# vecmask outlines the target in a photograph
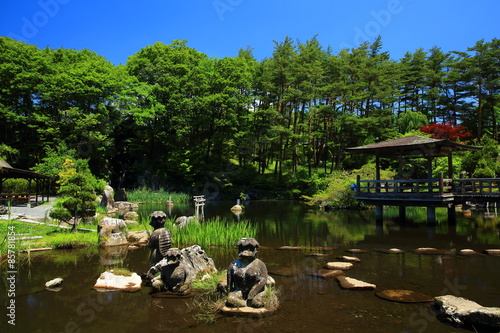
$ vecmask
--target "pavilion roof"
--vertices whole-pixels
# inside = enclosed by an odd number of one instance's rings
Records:
[[[47,179],[51,177],[49,176],[31,171],[14,168],[8,163],[5,161],[0,159],[0,179],[13,178],[36,179]]]
[[[418,136],[409,136],[401,138],[395,139],[362,146],[346,148],[346,151],[350,153],[361,153],[377,155],[381,157],[397,158],[399,156],[417,156],[419,155],[423,157],[443,157],[448,156],[450,152],[473,150],[481,150],[482,146],[475,146],[462,144],[451,141],[447,139],[436,139]]]

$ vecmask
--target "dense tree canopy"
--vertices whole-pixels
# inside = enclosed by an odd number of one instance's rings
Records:
[[[46,170],[55,159],[55,152],[64,158],[87,159],[93,174],[119,187],[151,186],[185,190],[193,188],[206,189],[208,184],[217,191],[236,188],[238,182],[258,184],[260,177],[274,180],[277,187],[284,182],[308,179],[319,173],[329,173],[339,169],[360,167],[367,157],[345,155],[344,148],[393,138],[429,124],[446,124],[451,127],[464,126],[471,131],[471,140],[487,135],[495,141],[499,140],[497,117],[499,110],[500,40],[479,41],[467,50],[447,53],[436,47],[429,50],[418,49],[395,61],[383,50],[381,39],[337,52],[321,45],[316,38],[303,42],[288,38],[275,42],[274,51],[269,57],[259,61],[253,57],[251,48],[241,49],[236,57],[212,58],[188,46],[186,41],[174,41],[170,44],[157,43],[145,47],[130,57],[125,65],[115,66],[91,50],[44,49],[0,36],[0,152],[19,167]]]

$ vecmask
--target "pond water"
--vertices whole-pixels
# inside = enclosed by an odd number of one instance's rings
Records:
[[[4,305],[1,312],[0,332],[255,332],[458,332],[471,332],[440,322],[428,309],[428,304],[395,303],[378,298],[373,291],[350,291],[341,289],[335,280],[326,280],[311,276],[329,261],[336,261],[338,256],[351,255],[346,250],[353,248],[366,249],[367,253],[357,255],[361,260],[345,275],[378,285],[376,291],[388,289],[406,289],[434,296],[449,294],[469,298],[485,306],[500,306],[500,257],[485,255],[466,257],[454,254],[446,255],[428,255],[416,254],[411,251],[419,247],[433,247],[454,251],[466,248],[482,251],[489,248],[500,248],[499,220],[494,213],[469,215],[458,213],[456,227],[446,224],[446,211],[438,211],[436,226],[426,226],[424,209],[408,209],[406,225],[398,224],[396,217],[398,211],[387,209],[383,226],[376,227],[374,212],[369,210],[331,212],[325,213],[299,202],[281,201],[253,201],[245,203],[246,208],[239,219],[249,220],[258,226],[257,239],[262,247],[257,254],[266,264],[281,291],[281,307],[274,315],[260,319],[221,317],[213,323],[206,323],[197,319],[193,299],[153,298],[147,286],[136,293],[118,292],[96,292],[92,287],[101,273],[108,267],[105,257],[94,249],[66,251],[54,251],[18,258],[22,263],[16,283],[16,326],[7,325]],[[148,250],[144,248],[127,253],[122,265],[140,274],[147,270]],[[205,217],[225,216],[237,222],[238,218],[228,210],[235,202],[208,202],[205,208]],[[236,256],[236,248],[229,251],[214,248],[204,249],[220,269],[225,269]],[[44,282],[59,276],[65,279],[60,292],[49,292],[44,289]],[[192,215],[195,209],[190,205],[176,205],[169,214],[173,216]],[[384,254],[375,250],[395,247],[407,250],[404,254]],[[322,249],[278,250],[280,246],[322,247]],[[162,205],[141,207],[146,210],[168,210]],[[0,286],[0,298],[6,299],[6,283]],[[311,252],[328,254],[327,258],[308,256]]]

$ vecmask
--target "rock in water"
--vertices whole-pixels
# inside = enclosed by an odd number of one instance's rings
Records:
[[[464,298],[451,295],[435,297],[432,307],[438,314],[442,318],[456,325],[464,326],[485,327],[495,329],[500,329],[500,308],[496,307],[484,307],[473,301]]]
[[[128,232],[127,235],[127,239],[129,243],[129,244],[134,245],[146,246],[148,244],[149,240],[149,235],[147,231],[146,230],[142,230],[140,231],[136,231]]]
[[[388,300],[397,302],[408,303],[419,303],[430,302],[434,299],[431,296],[416,292],[408,290],[385,290],[377,293],[376,292],[376,296]]]
[[[53,289],[58,287],[62,284],[63,280],[62,278],[55,278],[45,283],[45,287],[48,289]]]
[[[353,264],[348,262],[328,262],[325,267],[325,268],[335,270],[347,270],[352,268],[353,266]]]
[[[347,262],[361,262],[361,259],[357,257],[349,256],[343,256],[338,259],[341,259]]]
[[[337,276],[337,280],[338,280],[342,288],[354,290],[371,290],[376,289],[376,285],[372,284],[359,280],[356,279],[343,276]]]
[[[199,272],[207,272],[205,273],[217,272],[217,268],[216,270],[213,259],[208,257],[204,250],[198,245],[194,245],[183,249],[181,251],[183,258],[184,263],[188,266],[191,271],[189,275],[193,280]],[[187,283],[191,281],[184,281]]]
[[[128,276],[124,275],[118,275],[112,271],[107,271],[101,274],[93,288],[99,290],[112,290],[135,291],[141,289],[141,285],[142,281],[141,277],[137,273],[132,273]]]

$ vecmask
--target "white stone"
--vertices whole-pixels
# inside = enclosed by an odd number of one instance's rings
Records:
[[[135,291],[141,289],[142,280],[140,276],[136,273],[131,273],[131,276],[117,275],[114,274],[113,271],[106,271],[101,274],[93,288],[95,289],[114,290]]]
[[[337,280],[338,280],[342,288],[348,289],[363,290],[371,290],[376,289],[376,285],[352,278],[343,276],[337,276]]]
[[[45,283],[45,287],[49,289],[58,287],[62,284],[63,280],[62,278],[55,278]]]
[[[337,270],[347,270],[352,268],[353,266],[353,264],[348,262],[329,262],[326,264],[326,268],[328,269]]]

